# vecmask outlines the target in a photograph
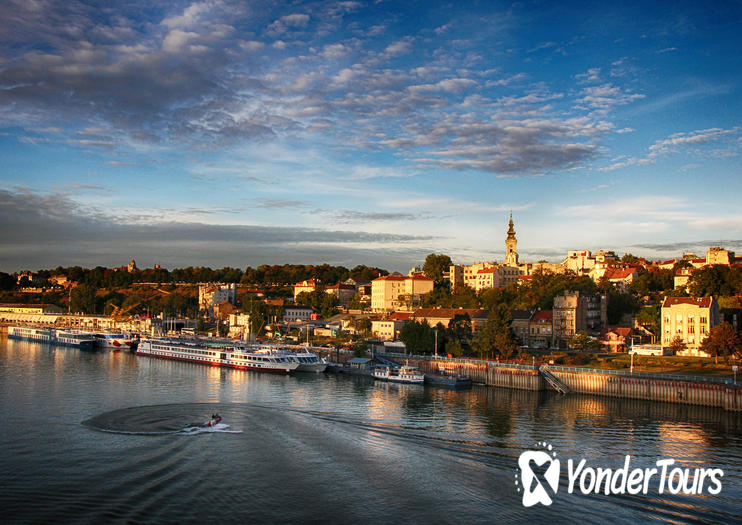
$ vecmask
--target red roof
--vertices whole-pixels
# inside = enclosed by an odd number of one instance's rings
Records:
[[[411,312],[395,312],[388,316],[389,321],[390,320],[408,320],[414,314]]]
[[[534,276],[532,275],[522,275],[517,278],[520,280],[533,280]]]
[[[434,280],[423,275],[416,274],[410,277],[406,277],[409,279],[416,280],[430,281],[432,281]]]
[[[495,268],[493,267],[491,268],[485,268],[481,269],[477,272],[478,274],[493,273],[495,272]]]
[[[606,327],[601,330],[600,334],[601,338],[605,338],[606,335],[610,333],[614,333],[618,336],[625,339],[631,335],[634,329],[630,327]]]
[[[390,274],[390,275],[378,277],[372,281],[384,281],[386,280],[401,281],[405,280],[405,277],[400,274],[394,275],[395,274]]]
[[[636,268],[613,268],[606,271],[605,276],[608,279],[619,279],[623,280],[636,273]]]
[[[340,289],[347,290],[355,290],[355,286],[347,284],[340,283],[335,285],[326,287],[326,290],[335,290],[333,289],[342,290]]]
[[[294,287],[301,287],[316,286],[319,282],[314,279],[310,279],[295,284]]]
[[[693,305],[698,306],[704,308],[709,308],[713,299],[712,297],[667,297],[664,301],[662,307],[664,308],[669,307],[674,305],[685,304]]]
[[[553,316],[553,310],[540,310],[533,315],[530,322],[542,322],[540,323],[548,322],[552,322]]]

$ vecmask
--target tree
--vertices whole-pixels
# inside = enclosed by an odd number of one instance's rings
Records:
[[[75,287],[70,293],[70,310],[76,313],[93,314],[96,310],[96,288],[88,284],[82,284]]]
[[[426,258],[422,270],[424,275],[432,279],[438,283],[442,282],[444,272],[448,272],[452,263],[451,259],[449,256],[442,254],[438,255],[431,253]]]
[[[639,259],[637,257],[630,253],[625,253],[621,259],[622,262],[627,263],[638,263]]]
[[[361,340],[356,343],[353,347],[353,351],[354,357],[365,357],[368,352],[368,344],[366,340]]]
[[[510,357],[517,348],[516,340],[511,328],[510,310],[507,304],[502,303],[491,309],[486,323],[480,330],[477,336],[472,343],[472,348],[483,358],[497,354],[506,359]]]
[[[572,337],[569,342],[569,346],[580,352],[595,352],[600,350],[600,342],[591,336],[585,331],[581,330]]]
[[[418,355],[425,354],[431,354],[434,348],[435,340],[434,330],[424,320],[420,321],[413,320],[404,325],[400,332],[399,339],[404,343],[406,348],[409,353]]]
[[[699,350],[715,357],[722,356],[728,357],[732,356],[739,357],[742,355],[742,343],[731,324],[727,322],[723,322],[712,329],[707,337],[702,341]]]
[[[678,354],[682,352],[686,349],[686,345],[681,336],[678,335],[670,342],[669,347],[670,351],[674,354]]]

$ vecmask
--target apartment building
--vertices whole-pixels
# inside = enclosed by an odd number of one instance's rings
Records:
[[[590,333],[596,333],[607,323],[607,298],[605,294],[587,294],[583,292],[566,292],[554,298],[553,309],[553,334],[556,341],[566,341],[580,331],[584,330]]]
[[[662,338],[661,343],[663,347],[668,347],[675,338],[679,337],[685,345],[685,350],[678,355],[710,357],[699,350],[700,344],[708,335],[712,328],[720,324],[720,315],[718,303],[713,297],[667,297],[663,302],[661,310],[661,325]]]

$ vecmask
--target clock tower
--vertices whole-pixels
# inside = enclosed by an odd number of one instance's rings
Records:
[[[505,266],[518,266],[517,239],[516,241],[513,219],[511,210],[510,214],[509,227],[507,234],[507,237],[505,241],[506,247]]]

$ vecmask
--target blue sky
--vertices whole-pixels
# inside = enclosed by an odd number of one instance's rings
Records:
[[[291,263],[365,264],[405,271],[432,252],[449,254],[458,264],[502,259],[509,211],[513,211],[521,260],[561,260],[569,249],[609,249],[658,259],[719,244],[742,252],[742,211],[739,206],[742,138],[740,2],[517,2],[140,2],[92,3],[28,0],[0,4],[0,229],[0,271],[68,265],[119,266],[134,257],[140,266],[238,266]]]

